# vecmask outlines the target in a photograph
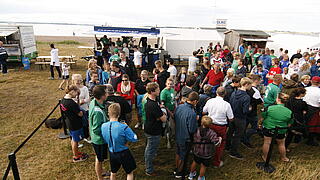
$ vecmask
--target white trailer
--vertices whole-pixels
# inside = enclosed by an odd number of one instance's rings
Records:
[[[4,43],[3,47],[7,50],[9,56],[8,61],[8,62],[13,61],[18,62],[16,61],[21,62],[22,58],[25,57],[31,58],[36,58],[38,53],[37,52],[36,43],[33,28],[33,26],[19,25],[0,25],[0,40]]]

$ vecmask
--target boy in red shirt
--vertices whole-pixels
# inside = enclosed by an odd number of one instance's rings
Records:
[[[274,75],[279,74],[281,74],[282,71],[280,67],[279,66],[279,60],[278,58],[274,58],[272,61],[272,66],[269,71],[269,72],[266,77],[268,78],[268,84],[269,84],[273,82],[273,79]]]

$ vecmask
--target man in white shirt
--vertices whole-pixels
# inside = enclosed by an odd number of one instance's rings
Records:
[[[226,93],[225,89],[223,87],[219,87],[216,92],[217,96],[215,98],[208,100],[206,104],[203,109],[203,114],[207,114],[211,117],[213,121],[211,126],[209,127],[216,132],[219,137],[222,137],[222,141],[220,145],[216,147],[213,162],[214,167],[218,168],[222,166],[223,166],[223,161],[221,161],[221,156],[222,158],[223,154],[224,147],[226,143],[226,135],[228,120],[232,121],[234,117],[233,112],[231,108],[231,106],[228,102],[223,100],[224,97]]]
[[[189,57],[188,66],[188,70],[189,74],[193,74],[193,73],[196,69],[197,65],[199,62],[199,58],[195,57],[197,56],[197,51],[194,51],[193,54],[193,56]]]
[[[136,68],[140,68],[142,65],[142,53],[139,51],[137,46],[135,46],[133,47],[134,51],[134,57],[133,61],[136,67]]]
[[[306,90],[306,94],[303,99],[308,105],[308,111],[306,115],[306,121],[309,123],[306,125],[319,125],[320,123],[320,119],[319,115],[320,111],[320,87],[319,89],[320,83],[320,77],[318,76],[314,76],[311,81],[312,82],[312,86],[305,88]],[[320,128],[310,128],[309,131],[309,135],[306,144],[312,146],[319,146],[319,145],[314,139],[317,134],[320,133],[319,131]]]
[[[170,73],[170,80],[171,78],[174,82],[174,83],[176,82],[177,70],[175,66],[172,64],[174,64],[174,60],[170,58],[168,59],[167,60],[167,65],[169,66],[167,71]]]
[[[127,46],[127,43],[123,43],[123,49],[122,49],[125,53],[126,57],[129,57],[129,50]]]
[[[302,64],[309,63],[310,54],[307,52],[305,52],[304,51],[303,56],[300,60],[299,58],[299,68],[300,68],[304,65]]]
[[[61,75],[60,64],[58,54],[58,49],[55,48],[54,44],[50,44],[51,49],[50,53],[51,57],[50,66],[51,77],[48,79],[53,80],[54,78],[54,72],[53,68],[55,67],[58,73],[59,77],[59,79],[61,79]]]

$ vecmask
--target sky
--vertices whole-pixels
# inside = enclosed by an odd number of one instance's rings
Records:
[[[227,28],[242,29],[265,30],[295,31],[300,32],[320,32],[320,19],[320,0],[270,0],[266,1],[252,0],[163,0],[156,1],[152,0],[122,0],[118,1],[104,0],[54,0],[50,1],[44,0],[11,0],[1,2],[0,21],[27,22],[70,23],[83,23],[87,24],[136,27],[137,26],[180,26],[203,27],[215,27],[215,19],[227,19]]]

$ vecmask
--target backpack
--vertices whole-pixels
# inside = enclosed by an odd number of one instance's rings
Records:
[[[56,129],[61,129],[63,126],[62,117],[57,118],[59,119],[54,118],[48,119],[45,121],[45,125],[47,128]]]
[[[193,151],[194,155],[195,155],[202,158],[211,158],[213,154],[214,146],[215,146],[208,136],[210,134],[210,130],[212,131],[211,129],[207,128],[208,129],[202,129],[202,130],[206,130],[205,133],[205,135],[201,135],[200,130],[201,132],[201,127],[199,128],[198,128],[196,133],[194,135],[194,149]],[[203,143],[201,144],[196,144],[198,143]]]

